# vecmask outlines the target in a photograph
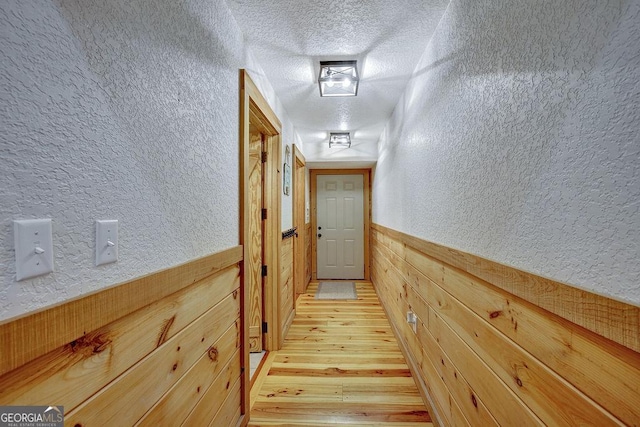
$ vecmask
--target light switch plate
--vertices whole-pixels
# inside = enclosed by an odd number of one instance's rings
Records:
[[[16,278],[18,281],[29,278],[34,277],[53,272],[53,255],[52,232],[52,224],[51,219],[37,219],[35,220],[14,220],[14,238],[16,261]]]
[[[118,258],[118,220],[96,220],[96,266],[114,262],[116,262]]]

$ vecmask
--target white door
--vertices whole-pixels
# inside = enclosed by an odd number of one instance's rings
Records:
[[[363,195],[364,187],[363,175],[317,175],[317,279],[364,279],[364,199]]]

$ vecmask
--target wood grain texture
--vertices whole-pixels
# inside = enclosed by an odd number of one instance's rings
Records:
[[[165,270],[155,273],[109,288],[15,319],[6,320],[0,324],[0,375],[5,373],[79,338],[86,334],[158,300],[180,290],[237,262],[242,259],[242,248],[238,246]]]
[[[239,283],[239,270],[236,264],[224,270],[174,294],[90,333],[23,366],[0,377],[0,400],[3,404],[20,405],[33,405],[42,402],[60,402],[68,412],[115,379],[136,363],[181,331],[201,315],[238,289]]]
[[[268,153],[267,160],[263,165],[263,207],[268,210],[268,218],[264,221],[263,236],[263,264],[267,265],[270,272],[264,280],[264,312],[263,320],[273,326],[264,335],[263,343],[266,350],[276,350],[279,344],[278,329],[272,325],[278,325],[280,261],[280,232],[282,176],[280,169],[282,158],[282,124],[258,89],[246,70],[241,69],[240,75],[240,241],[245,250],[244,259],[249,259],[249,250],[251,239],[249,228],[249,219],[251,215],[251,209],[249,205],[249,152],[250,128],[252,127],[264,135],[263,150]],[[243,267],[243,307],[247,307],[246,317],[249,316],[249,284],[244,278],[246,274]],[[243,413],[248,408],[249,388],[244,386],[242,398]],[[249,348],[249,327],[248,321],[243,332],[243,340]],[[249,384],[249,373],[245,371],[246,383]],[[244,357],[248,365],[248,353]]]
[[[305,294],[301,295],[296,315],[283,346],[267,363],[256,382],[261,388],[256,392],[249,425],[259,426],[268,425],[324,425],[333,424],[399,426],[432,426],[430,417],[412,378],[375,293],[370,283],[357,282],[358,301],[324,301],[313,299],[318,285],[312,282]]]
[[[240,406],[240,381],[221,383],[221,389],[210,388],[203,398],[199,402],[187,418],[181,425],[185,426],[234,426],[237,412]]]
[[[161,425],[169,420],[184,420],[202,398],[212,387],[218,395],[224,395],[226,384],[231,381],[236,381],[240,376],[239,349],[240,344],[239,335],[240,322],[236,321],[200,358],[186,374],[180,378],[172,388],[137,422],[135,426],[154,426]]]
[[[249,142],[250,125],[267,137],[262,149],[269,153],[263,174],[263,205],[268,211],[268,218],[265,222],[263,230],[263,263],[267,265],[271,272],[265,280],[263,291],[263,320],[272,325],[277,325],[279,295],[277,291],[279,282],[281,198],[281,178],[279,170],[281,159],[281,123],[248,74],[247,70],[239,69],[240,98],[239,136],[240,152],[240,243],[243,247],[243,259],[249,259],[249,253],[251,238],[249,227],[249,218],[251,214],[249,199]],[[249,325],[250,310],[247,302],[250,294],[250,284],[244,280],[247,276],[243,262],[241,277],[243,277],[241,289],[243,327],[241,333],[242,366],[249,367],[250,332]],[[250,371],[246,368],[242,374],[240,398],[241,405],[242,425],[246,424],[245,414],[248,414],[250,401]],[[263,335],[263,346],[268,350],[277,350],[279,342],[278,329],[272,326],[271,331]]]
[[[443,352],[427,329],[429,308],[426,307],[427,316],[419,317],[417,329],[420,333],[420,338],[405,321],[407,311],[416,309],[416,306],[408,304],[406,299],[400,297],[409,291],[404,286],[398,294],[397,283],[401,283],[401,276],[393,269],[388,268],[377,254],[377,249],[374,238],[372,274],[376,284],[376,289],[382,301],[394,301],[395,304],[384,303],[385,308],[395,332],[405,349],[404,355],[416,371],[414,375],[421,380],[417,382],[423,386],[423,398],[430,402],[433,411],[442,425],[498,426],[497,422],[463,376],[458,373],[448,356]]]
[[[133,425],[146,415],[163,419],[160,425],[179,425],[222,366],[226,366],[232,383],[237,383],[240,390],[242,363],[238,350],[241,344],[240,293],[240,269],[241,247],[209,258],[206,266],[199,259],[193,262],[193,272],[182,266],[150,276],[158,278],[158,283],[153,284],[144,279],[149,288],[158,285],[164,288],[161,293],[150,289],[136,293],[138,280],[128,283],[115,295],[125,295],[127,299],[110,301],[113,313],[128,312],[120,317],[71,341],[0,376],[0,401],[4,404],[39,405],[53,400],[65,406],[65,424],[78,426]],[[77,312],[77,301],[70,301],[66,307],[55,308],[58,316],[85,315]],[[241,417],[240,393],[229,401],[238,405],[228,411],[232,420]],[[77,320],[62,318],[55,320],[61,324],[74,324]],[[113,318],[116,314],[98,312],[102,319]],[[95,294],[87,298],[101,301],[105,297]],[[151,295],[163,295],[158,300],[150,301]],[[48,342],[56,342],[59,338],[47,337]],[[168,288],[177,290],[165,296]],[[111,289],[102,291],[113,296]],[[129,308],[142,306],[129,313]],[[163,284],[173,279],[177,283]],[[228,392],[225,384],[223,394]]]
[[[305,232],[306,238],[305,243],[306,247],[305,252],[306,250],[305,269],[305,291],[312,278],[312,236],[313,230],[310,222],[305,225]]]
[[[281,195],[282,191],[281,158],[281,139],[279,134],[268,137],[265,143],[266,150],[269,154],[267,161],[264,165],[265,170],[264,175],[264,203],[270,213],[264,223],[264,240],[263,263],[268,266],[268,273],[265,279],[264,292],[265,320],[271,326],[265,336],[265,349],[270,351],[280,349],[281,333],[279,313],[281,309],[281,295],[280,286],[281,282],[281,243],[282,239],[281,228]]]
[[[304,156],[296,144],[293,145],[294,158],[293,207],[293,223],[297,230],[294,242],[294,284],[296,297],[305,292],[308,282],[305,275],[306,265],[306,241],[307,237],[305,228],[306,220],[305,194],[306,190],[306,164]]]
[[[250,311],[249,320],[250,335],[249,340],[251,352],[262,352],[262,335],[263,293],[262,270],[263,260],[262,251],[263,229],[262,224],[263,190],[262,155],[263,150],[262,137],[261,133],[254,130],[250,132],[249,151],[249,214],[248,221],[250,243],[247,250],[248,256],[245,262],[246,279],[250,290],[248,302]]]
[[[372,230],[373,262],[373,280],[391,317],[399,323],[398,327],[416,365],[429,368],[428,360],[446,385],[448,391],[472,425],[478,425],[478,408],[483,406],[501,423],[523,422],[508,419],[514,409],[505,411],[507,398],[493,399],[504,388],[529,411],[546,423],[556,425],[640,425],[640,355],[633,351],[553,314],[475,276],[421,251],[415,244],[415,239],[399,239],[398,235],[376,226]],[[416,335],[406,327],[403,312],[410,309],[417,313],[420,319]],[[436,412],[445,412],[446,396],[432,396],[439,404]],[[424,378],[426,383],[434,376],[432,372]],[[469,405],[469,396],[473,396],[473,406]]]
[[[470,274],[536,305],[569,321],[640,353],[640,308],[592,293],[555,281],[467,253],[433,243],[375,224],[373,228],[411,247],[424,254]]]
[[[294,264],[293,249],[295,237],[283,239],[281,247],[282,249],[281,255],[280,296],[279,325],[280,331],[279,335],[281,340],[280,345],[281,346],[292,322],[295,315],[295,309],[294,305],[296,291],[294,287]]]
[[[239,317],[240,312],[239,295],[230,295],[148,356],[134,365],[127,371],[75,409],[65,413],[65,423],[76,426],[95,426],[103,424],[133,425],[196,363],[201,356],[209,351],[214,351],[211,347],[222,335]],[[131,405],[130,401],[137,401],[137,405]]]

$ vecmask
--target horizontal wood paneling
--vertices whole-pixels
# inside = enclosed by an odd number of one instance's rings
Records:
[[[231,266],[221,272],[202,280],[191,287],[182,290],[86,335],[5,375],[0,378],[0,402],[13,405],[32,405],[38,402],[63,402],[66,411],[70,411],[128,369],[136,362],[146,356],[191,323],[199,316],[239,287],[239,272],[237,266]]]
[[[430,242],[378,225],[373,225],[376,229],[424,254],[470,274],[559,316],[640,353],[640,308],[555,281],[467,253]]]
[[[15,319],[6,320],[0,324],[0,375],[39,357],[111,322],[197,282],[217,272],[242,259],[242,248],[239,246],[211,255],[112,287]]]
[[[452,424],[452,399],[470,425],[489,425],[496,421],[501,424],[534,424],[538,422],[555,425],[640,425],[640,354],[552,313],[447,262],[459,257],[440,259],[433,255],[448,253],[447,249],[424,243],[375,224],[372,234],[373,281],[413,364],[421,370],[423,380],[438,413],[446,424]],[[614,329],[632,327],[619,316],[613,316],[605,330],[613,336],[624,336]],[[406,322],[407,310],[415,311],[419,319],[416,334]],[[535,278],[527,278],[522,282],[543,287],[529,292],[543,294],[548,288]],[[560,300],[554,303],[559,307],[564,302]],[[625,311],[632,312],[634,308],[629,306]]]
[[[211,347],[209,351],[205,352],[198,361],[144,416],[136,425],[154,427],[162,424],[168,420],[184,420],[198,403],[205,394],[224,395],[227,383],[236,380],[240,374],[240,365],[237,361],[240,342],[238,338],[240,323],[236,322]]]
[[[226,381],[222,381],[209,388],[186,419],[182,425],[187,426],[205,426],[210,425],[219,426],[229,426],[229,423],[213,424],[212,421],[216,418],[218,413],[224,413],[223,417],[227,417],[235,413],[235,409],[239,407],[239,381],[227,377]],[[238,404],[233,408],[224,408],[225,399],[232,401],[236,399],[236,392],[238,395]],[[238,360],[235,356],[233,360]]]
[[[98,328],[76,336],[70,341],[0,376],[0,403],[15,405],[46,405],[54,403],[65,406],[65,423],[78,426],[119,425],[133,425],[144,418],[158,426],[157,419],[163,419],[162,425],[180,425],[205,393],[225,374],[229,379],[217,393],[218,397],[232,394],[226,383],[238,383],[241,375],[240,344],[240,283],[239,250],[233,249],[176,267],[176,272],[168,270],[120,285],[123,289],[112,288],[103,291],[111,296],[106,298],[98,293],[85,297],[90,300],[79,305],[77,300],[53,308],[44,317],[55,318],[57,324],[75,325],[79,319],[64,316],[87,316],[82,309],[109,300],[113,312],[126,314]],[[44,347],[36,345],[36,352],[17,336],[12,336],[15,346],[26,350],[23,354],[36,354]],[[20,319],[21,327],[36,328],[41,318],[36,315]],[[103,320],[117,317],[103,308],[96,315]],[[149,287],[160,286],[162,291],[143,291],[138,287],[141,282]],[[58,342],[62,339],[58,336],[44,339],[49,343]],[[233,417],[241,409],[239,404],[229,412]],[[148,277],[157,277],[158,283],[148,283]],[[16,326],[8,323],[5,330],[15,330]],[[122,296],[124,300],[110,300],[115,295]],[[162,295],[156,300],[151,300],[151,295]],[[66,336],[67,331],[61,330],[58,335]],[[38,336],[37,331],[26,336]],[[32,324],[22,322],[33,320]]]

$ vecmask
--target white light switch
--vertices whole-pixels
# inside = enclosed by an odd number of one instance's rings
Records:
[[[109,263],[116,262],[118,258],[118,220],[96,220],[96,266]]]
[[[16,277],[17,281],[53,272],[52,219],[38,219],[36,220],[14,220],[14,239],[16,259]]]

